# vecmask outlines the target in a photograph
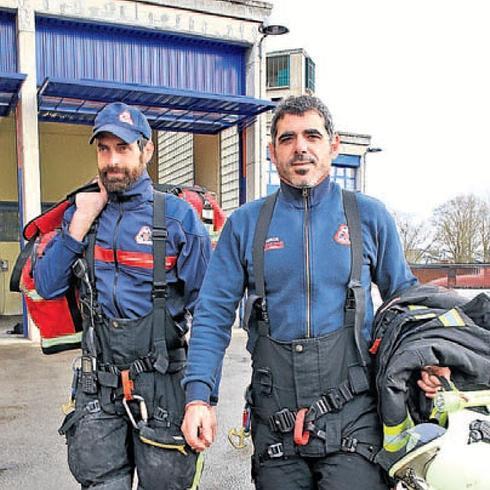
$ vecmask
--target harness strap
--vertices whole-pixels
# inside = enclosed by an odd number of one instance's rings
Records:
[[[369,443],[362,442],[355,438],[344,437],[346,438],[342,438],[340,450],[342,452],[356,453],[373,463],[379,448]],[[298,455],[296,448],[279,442],[274,444],[269,445],[259,457],[259,462],[262,463],[271,459],[284,459]]]
[[[82,418],[89,413],[96,413],[102,410],[99,402],[97,399],[87,403],[83,409],[78,411],[77,410],[73,411],[71,416],[66,417],[64,422],[58,430],[59,435],[65,435],[69,430],[73,426]]]
[[[351,246],[351,270],[349,282],[347,288],[346,302],[344,308],[345,312],[344,323],[347,326],[353,325],[355,341],[361,363],[365,366],[370,362],[367,356],[367,352],[362,347],[362,330],[365,312],[365,294],[362,286],[361,279],[363,256],[363,243],[360,216],[357,200],[355,193],[342,189],[342,195],[343,205],[349,231],[349,235]]]
[[[154,190],[153,227],[152,233],[153,243],[153,287],[152,291],[153,303],[153,322],[152,329],[153,343],[156,358],[154,364],[155,370],[163,374],[167,372],[169,361],[165,333],[165,311],[167,292],[167,285],[165,264],[167,231],[166,227],[165,210],[165,197],[164,193]]]
[[[341,383],[338,387],[332,389],[323,395],[309,407],[304,420],[307,430],[320,437],[321,437],[314,425],[315,420],[328,413],[340,411],[344,405],[353,399],[355,395],[362,393],[369,390],[369,381],[365,370],[359,366],[350,367],[349,374],[349,378]],[[286,433],[290,432],[294,429],[296,422],[297,411],[285,408],[268,417],[267,421],[271,430],[277,432]]]
[[[259,335],[268,335],[269,331],[269,320],[266,301],[264,271],[264,248],[266,237],[279,192],[279,190],[267,197],[261,209],[255,230],[253,245],[253,266],[255,278],[255,290],[256,294],[251,296],[248,301],[245,309],[248,314],[245,325],[248,329],[248,323],[253,306],[256,311],[259,324]]]
[[[341,448],[340,448],[342,452],[354,452],[359,454],[369,461],[374,462],[376,454],[381,448],[375,446],[369,443],[362,442],[355,438],[344,437],[341,441]]]

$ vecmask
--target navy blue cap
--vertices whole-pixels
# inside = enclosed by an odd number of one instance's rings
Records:
[[[151,139],[151,129],[145,116],[138,108],[119,102],[107,104],[97,115],[95,119],[93,130],[89,143],[91,144],[98,134],[105,132],[110,133],[120,138],[126,143],[130,144],[145,136],[146,139]]]

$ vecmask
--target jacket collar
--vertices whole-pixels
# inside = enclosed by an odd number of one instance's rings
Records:
[[[302,189],[294,187],[282,181],[280,184],[280,198],[296,207],[303,208],[306,202],[305,197],[307,197],[308,206],[312,207],[323,201],[331,195],[333,187],[333,183],[329,175],[324,180],[314,187]]]
[[[144,201],[148,201],[153,199],[153,187],[151,179],[146,169],[145,169],[139,179],[131,186],[122,193],[109,193],[109,197],[110,201],[117,202],[138,203]]]

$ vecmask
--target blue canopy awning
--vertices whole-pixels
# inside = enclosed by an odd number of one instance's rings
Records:
[[[250,97],[213,94],[192,91],[125,83],[85,80],[69,80],[47,77],[38,91],[39,119],[45,121],[92,125],[96,114],[105,104],[120,101],[136,106],[146,115],[152,128],[158,130],[207,134],[215,134],[231,126],[245,127],[254,122],[256,115],[275,108],[275,103]]]
[[[16,104],[18,99],[18,94],[27,75],[20,73],[0,72],[0,116],[8,116],[13,108]]]

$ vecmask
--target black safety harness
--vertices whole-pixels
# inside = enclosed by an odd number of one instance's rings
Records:
[[[327,436],[324,430],[317,427],[315,422],[325,414],[339,411],[357,395],[370,390],[369,367],[369,359],[367,349],[362,347],[362,330],[365,308],[364,290],[361,284],[361,277],[363,246],[359,211],[356,197],[353,192],[342,190],[343,204],[348,226],[351,245],[351,268],[344,309],[344,326],[354,325],[355,344],[358,355],[358,364],[349,368],[348,378],[323,394],[307,408],[296,410],[284,408],[270,415],[255,409],[252,413],[269,426],[270,430],[285,435],[294,432],[293,443],[290,437],[284,437],[282,442],[270,445],[263,454],[259,454],[259,461],[293,456],[298,453],[298,447],[307,444],[311,435],[325,441]],[[255,231],[253,246],[253,259],[255,279],[255,294],[250,295],[245,308],[244,323],[247,329],[251,318],[258,336],[268,337],[270,333],[270,326],[265,289],[264,268],[264,245],[278,195],[278,192],[267,197],[261,209]],[[342,437],[338,450],[348,452],[357,452],[372,462],[378,449],[371,444],[362,442],[354,438]]]
[[[77,389],[81,389],[86,395],[98,396],[83,407],[78,407],[71,417],[67,417],[59,433],[64,434],[85,414],[103,410],[109,413],[127,413],[134,427],[141,429],[136,422],[129,407],[129,402],[134,401],[139,403],[139,416],[143,419],[151,418],[165,423],[180,426],[180,418],[158,405],[158,401],[147,408],[144,398],[138,392],[137,378],[140,374],[157,371],[162,374],[178,372],[185,365],[186,355],[185,342],[176,328],[169,328],[169,315],[166,308],[168,289],[165,264],[167,231],[165,219],[165,194],[154,189],[153,220],[152,238],[153,242],[153,280],[152,291],[153,307],[151,325],[151,349],[148,354],[125,364],[114,364],[112,349],[102,334],[104,322],[109,322],[115,327],[118,320],[105,319],[97,299],[95,280],[95,262],[94,255],[96,235],[96,223],[92,228],[87,237],[88,242],[84,258],[79,259],[73,266],[74,274],[81,279],[81,301],[84,324],[81,364],[79,368],[74,368],[74,377],[72,387],[73,400]]]

